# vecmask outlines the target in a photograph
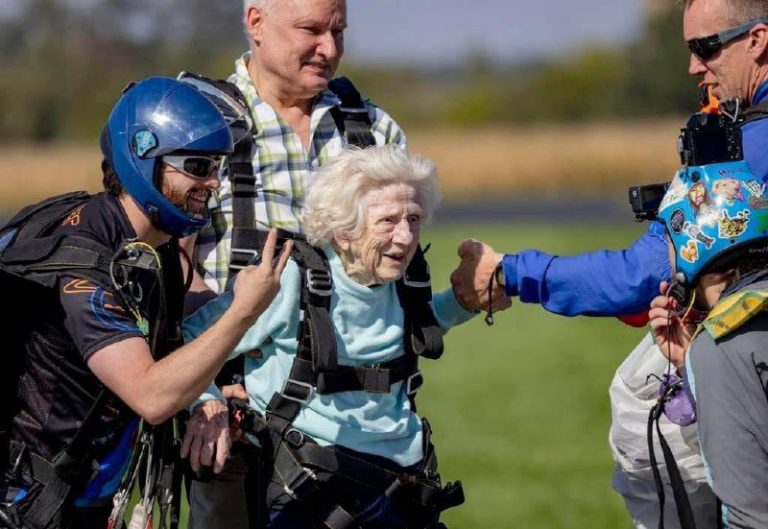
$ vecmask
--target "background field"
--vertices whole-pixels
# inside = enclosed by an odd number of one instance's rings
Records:
[[[631,528],[620,497],[610,490],[612,462],[606,441],[610,415],[607,389],[614,370],[641,337],[643,330],[631,329],[611,318],[565,318],[549,314],[537,306],[516,303],[508,312],[499,315],[494,327],[487,327],[479,318],[448,333],[445,356],[438,362],[426,362],[426,382],[419,396],[420,411],[431,420],[444,478],[462,480],[466,488],[467,504],[448,513],[445,519],[452,528],[527,528],[532,529]],[[479,224],[430,229],[422,239],[433,242],[429,255],[436,286],[448,286],[447,276],[455,264],[455,246],[467,235],[480,237],[500,248],[519,249],[533,246],[565,254],[603,246],[617,249],[639,234],[639,228],[631,225],[609,227],[581,226],[563,230],[561,225],[511,226]]]
[[[555,126],[551,125],[462,129],[418,129],[408,134],[409,149],[433,159],[439,167],[443,191],[449,200],[476,200],[517,196],[580,197],[599,194],[608,198],[626,197],[626,186],[669,180],[679,164],[675,148],[677,133],[683,120],[665,120],[631,124],[622,122]],[[7,212],[31,201],[56,193],[77,189],[99,190],[101,185],[100,154],[97,141],[88,143],[66,144],[0,144],[0,211]]]

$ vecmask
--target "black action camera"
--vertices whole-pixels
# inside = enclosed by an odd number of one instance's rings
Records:
[[[670,183],[651,184],[642,186],[634,186],[629,188],[629,200],[637,222],[656,220],[659,207],[662,200],[670,184]]]
[[[681,163],[686,166],[697,166],[743,160],[741,122],[722,114],[697,113],[690,118],[685,128],[681,129],[678,145]]]
[[[688,121],[685,128],[681,129],[678,141],[678,150],[682,165],[687,166],[698,166],[743,160],[741,120],[735,120],[724,114],[695,113]],[[659,206],[670,183],[666,183],[629,187],[629,198],[636,221],[656,220]]]

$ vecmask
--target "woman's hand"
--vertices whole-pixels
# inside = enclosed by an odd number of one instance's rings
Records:
[[[649,323],[654,338],[662,353],[675,365],[678,370],[682,369],[685,361],[685,355],[696,329],[695,325],[684,323],[680,317],[675,312],[678,308],[677,303],[674,299],[665,295],[669,287],[668,282],[661,282],[660,287],[661,295],[652,300],[649,315]]]

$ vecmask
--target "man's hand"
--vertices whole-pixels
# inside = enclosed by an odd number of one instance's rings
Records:
[[[660,287],[661,294],[652,300],[649,315],[649,323],[655,340],[661,351],[676,367],[680,371],[684,365],[686,352],[690,344],[692,336],[696,329],[695,325],[684,323],[676,313],[677,303],[674,299],[665,295],[669,286],[667,282],[661,282]]]
[[[451,281],[456,298],[463,307],[468,310],[491,310],[496,311],[503,310],[511,306],[511,301],[506,295],[503,288],[494,277],[497,265],[502,261],[503,255],[495,251],[489,245],[472,239],[462,241],[458,248],[458,255],[461,259],[460,264],[451,275]],[[491,293],[489,298],[489,284]]]
[[[214,473],[220,473],[230,453],[231,443],[228,420],[228,411],[227,406],[218,400],[213,399],[205,402],[196,407],[188,422],[185,436],[181,448],[181,457],[185,459],[188,455],[191,468],[196,472],[200,471],[201,465],[213,467]]]
[[[273,264],[277,239],[277,231],[273,228],[269,233],[262,251],[262,260],[258,266],[250,265],[238,273],[233,289],[234,293],[231,309],[242,315],[246,318],[255,321],[271,303],[279,291],[280,287],[280,277],[292,250],[292,241],[286,241],[278,258]]]

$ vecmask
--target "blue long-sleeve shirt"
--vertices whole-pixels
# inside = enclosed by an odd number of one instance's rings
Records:
[[[671,273],[663,224],[652,221],[647,232],[625,249],[616,251],[600,250],[567,257],[555,256],[536,250],[529,250],[504,256],[502,264],[506,283],[506,293],[510,296],[518,296],[522,302],[539,303],[548,311],[563,315],[611,316],[633,314],[647,309],[651,300],[658,292],[658,283],[669,278]],[[760,119],[749,123],[742,127],[744,156],[752,172],[768,182],[768,150],[764,147],[768,138],[768,119]],[[752,105],[768,99],[768,82],[760,85],[753,96]]]

